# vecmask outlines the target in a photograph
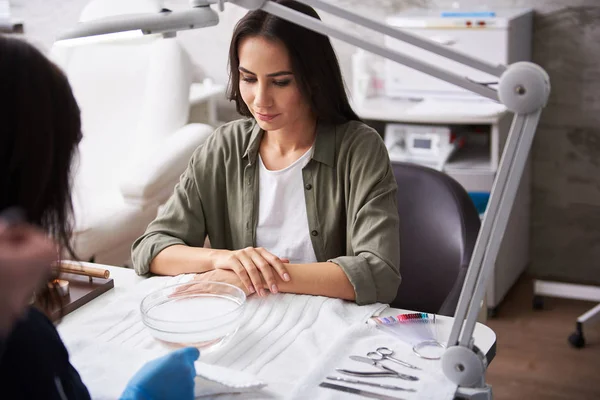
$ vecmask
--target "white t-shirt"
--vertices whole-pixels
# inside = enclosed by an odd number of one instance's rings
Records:
[[[309,229],[306,208],[302,170],[311,159],[313,146],[308,151],[292,164],[281,170],[271,171],[266,168],[259,154],[259,205],[258,224],[256,230],[256,243],[258,247],[262,247],[280,258],[288,258],[291,263],[313,263],[317,261],[313,246],[309,234]]]

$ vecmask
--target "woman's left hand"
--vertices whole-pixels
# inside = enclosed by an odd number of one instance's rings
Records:
[[[228,283],[237,287],[244,291],[247,297],[251,294],[247,288],[242,282],[238,275],[232,270],[217,269],[198,274],[194,278],[195,281],[208,281]]]

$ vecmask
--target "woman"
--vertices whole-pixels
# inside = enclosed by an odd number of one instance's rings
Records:
[[[328,38],[261,11],[251,11],[239,21],[234,31],[229,54],[230,75],[229,98],[235,102],[239,113],[247,118],[221,126],[194,154],[174,193],[160,214],[133,245],[133,262],[138,274],[154,273],[170,275],[195,272],[198,279],[225,281],[263,297],[268,291],[319,295],[352,300],[360,304],[393,301],[399,284],[399,233],[395,183],[386,149],[379,135],[360,121],[349,105],[336,56]],[[316,18],[318,14],[312,8],[293,1],[279,1],[284,5]],[[213,248],[201,248],[207,235]]]
[[[69,174],[72,157],[81,138],[79,110],[65,76],[37,50],[25,42],[0,36],[0,120],[3,124],[0,139],[0,213],[15,207],[22,210],[28,223],[13,221],[9,225],[4,218],[0,218],[0,278],[2,289],[0,297],[0,310],[11,314],[2,316],[0,334],[0,390],[2,398],[19,399],[90,399],[89,394],[79,375],[69,362],[67,351],[55,328],[43,311],[48,312],[59,298],[51,288],[51,281],[46,281],[50,271],[50,263],[57,259],[57,248],[71,254],[69,221],[71,213]],[[148,363],[133,377],[122,395],[122,399],[193,398],[195,370],[193,364],[199,355],[197,349],[185,348]],[[36,307],[26,307],[35,290]],[[55,243],[49,243],[48,234],[54,239]],[[3,290],[8,282],[13,287]]]

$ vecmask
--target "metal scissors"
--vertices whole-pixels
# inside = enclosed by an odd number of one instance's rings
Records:
[[[393,377],[411,381],[419,380],[419,378],[415,376],[400,373],[379,363],[378,361],[373,360],[369,358],[358,356],[350,356],[351,359],[357,361],[365,363],[374,366],[380,370],[378,372],[368,371],[355,371],[346,369],[336,368],[336,371],[347,375],[363,377]]]
[[[392,350],[386,347],[380,347],[375,350],[377,351],[367,353],[367,357],[374,361],[378,361],[389,360],[404,366],[412,369],[421,370],[421,368],[415,366],[404,361],[403,361],[391,356],[395,353]]]

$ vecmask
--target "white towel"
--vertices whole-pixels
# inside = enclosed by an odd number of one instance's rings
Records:
[[[72,342],[69,348],[72,363],[78,371],[91,394],[93,399],[118,399],[132,376],[147,362],[162,355],[159,351],[135,348],[107,343],[92,343],[86,339]],[[226,393],[240,393],[249,392],[263,388],[267,384],[253,375],[196,361],[195,366],[197,376],[195,380],[195,394],[196,398]]]
[[[219,349],[207,354],[201,354],[200,362],[196,364],[197,372],[203,379],[197,377],[196,396],[209,396],[214,394],[246,392],[243,398],[253,398],[248,391],[254,391],[256,398],[282,397],[313,367],[315,362],[351,325],[364,322],[370,317],[377,314],[387,306],[380,303],[362,307],[342,300],[317,296],[282,294],[272,294],[262,298],[255,296],[248,298],[241,327],[235,335]],[[118,397],[131,377],[145,362],[163,355],[173,349],[154,339],[141,320],[139,305],[144,296],[164,286],[188,280],[189,276],[173,277],[152,277],[138,284],[128,292],[104,306],[102,310],[79,321],[59,326],[59,331],[71,355],[71,360],[95,399],[113,399]],[[218,366],[226,369],[215,369],[211,375],[205,365]],[[229,385],[216,384],[217,380]],[[257,391],[266,383],[268,387]]]
[[[349,394],[318,386],[325,381],[332,383],[398,397],[407,400],[423,399],[432,400],[453,399],[457,386],[448,380],[442,373],[439,360],[427,360],[420,358],[412,352],[412,346],[405,343],[373,326],[362,323],[358,323],[345,331],[327,351],[320,356],[315,365],[296,385],[286,398],[291,400],[302,399],[340,399],[347,398]],[[402,373],[419,377],[419,381],[409,381],[397,378],[369,378],[349,376],[337,372],[335,368],[342,368],[357,371],[379,371],[376,367],[349,359],[350,355],[366,356],[368,352],[384,346],[394,350],[394,357],[407,362],[422,369],[421,371],[407,368],[390,361],[383,361],[384,365]],[[410,392],[378,388],[374,387],[327,380],[329,375],[378,383],[389,384],[409,389],[416,389],[416,392]]]
[[[58,329],[70,354],[71,362],[78,371],[94,399],[117,399],[133,375],[147,362],[166,354],[175,349],[153,338],[142,322],[139,307],[141,300],[149,293],[162,287],[189,280],[189,276],[156,277],[143,281],[126,294],[105,305],[101,311],[75,324],[58,325]],[[195,364],[197,376],[195,383],[195,397],[203,397],[226,393],[241,393],[259,389],[267,385],[254,375],[234,370],[209,365],[199,360]]]

